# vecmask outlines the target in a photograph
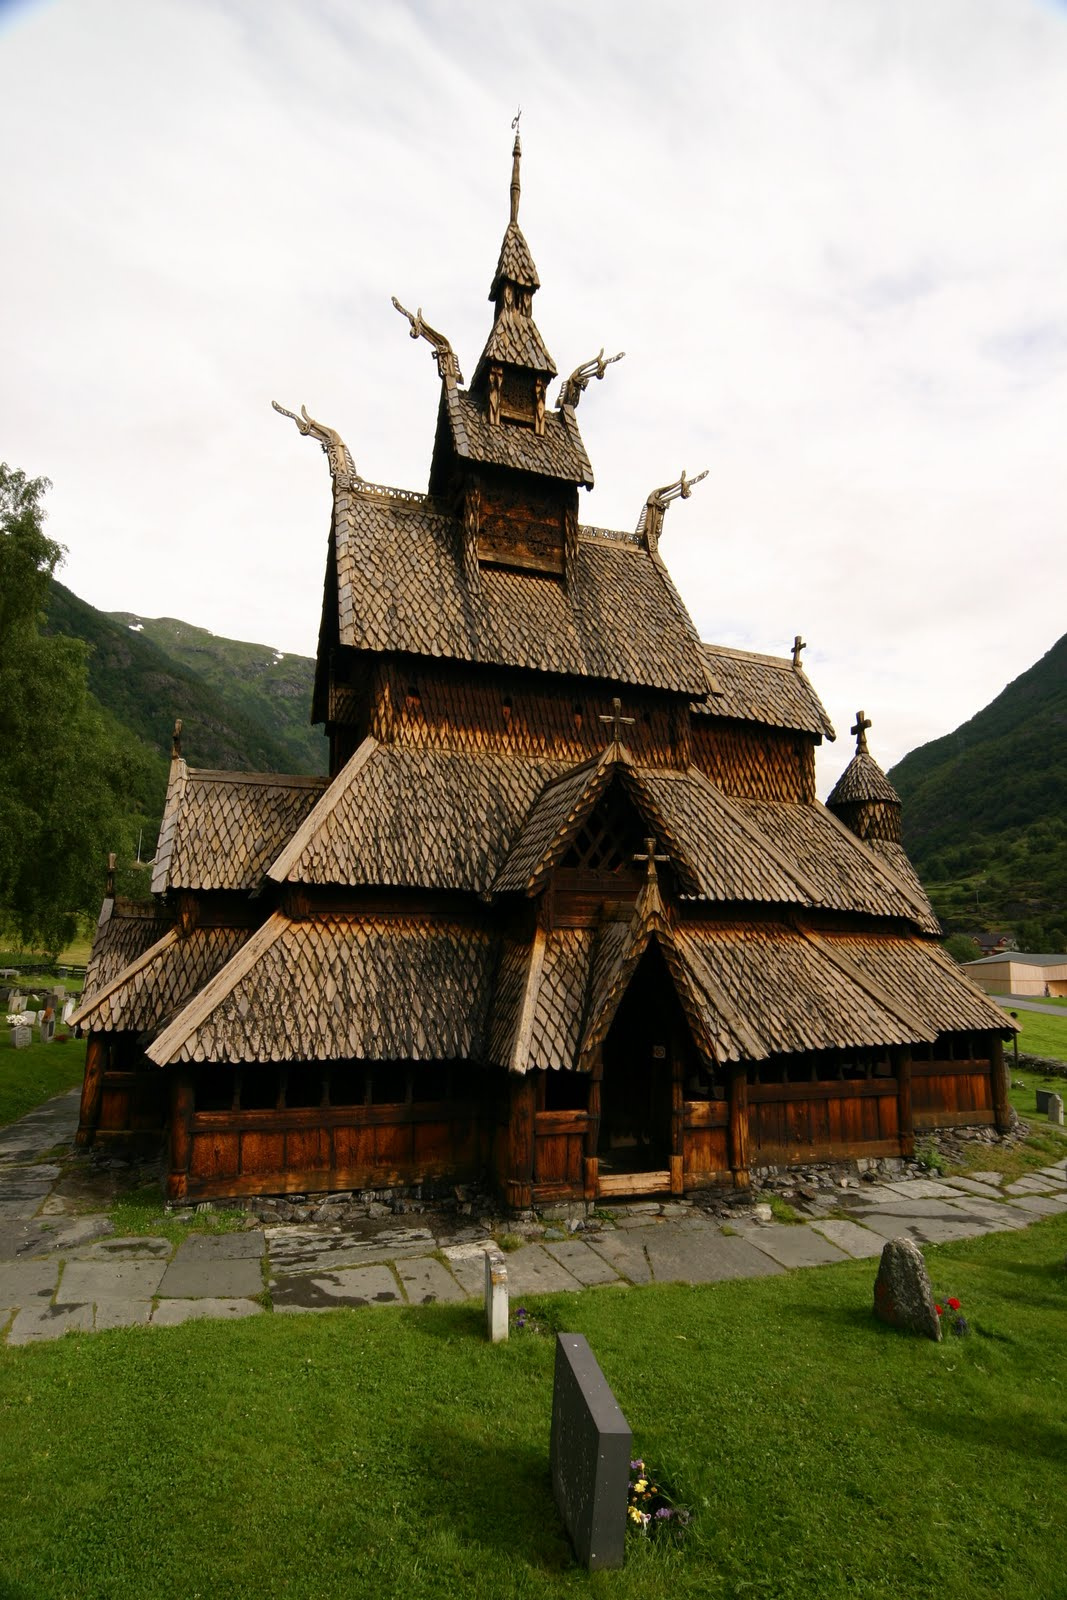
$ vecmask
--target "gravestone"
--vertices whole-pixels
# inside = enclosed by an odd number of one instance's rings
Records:
[[[40,1014],[39,1028],[40,1042],[44,1044],[49,1044],[54,1041],[56,1024],[54,1013],[47,1011]]]
[[[11,1030],[11,1040],[13,1047],[17,1049],[29,1047],[32,1042],[32,1028],[27,1025],[15,1025]]]
[[[1048,1096],[1047,1118],[1050,1123],[1062,1127],[1064,1123],[1064,1103],[1061,1095],[1053,1093]]]
[[[579,1561],[590,1570],[623,1566],[632,1432],[584,1336],[564,1332],[557,1336],[550,1449],[551,1474],[555,1500]]]
[[[487,1337],[494,1343],[507,1341],[509,1317],[507,1268],[503,1254],[496,1251],[487,1251],[484,1258],[485,1270],[485,1308]]]
[[[68,998],[63,1004],[61,1020],[65,1024],[68,1022],[75,1009],[75,1005],[74,1000]]]
[[[1047,1115],[1050,1108],[1050,1101],[1053,1095],[1053,1091],[1037,1088],[1035,1091],[1035,1099],[1036,1109],[1038,1113]]]
[[[883,1249],[874,1289],[874,1310],[877,1317],[892,1326],[919,1333],[936,1341],[941,1339],[941,1327],[924,1259],[918,1247],[910,1238],[900,1237],[887,1242]]]

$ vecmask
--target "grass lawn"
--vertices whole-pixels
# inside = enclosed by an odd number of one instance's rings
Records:
[[[5,1027],[0,1030],[0,1127],[14,1121],[47,1099],[82,1083],[87,1041],[71,1039],[65,1044],[43,1045],[36,1041],[25,1049],[15,1050],[11,1043],[9,1030]]]
[[[461,1597],[478,1600],[586,1595],[665,1600],[667,1596],[865,1597],[1054,1600],[1067,1594],[1061,1522],[1067,1494],[1067,1428],[1060,1385],[1067,1385],[1067,1217],[927,1252],[936,1291],[959,1296],[975,1333],[940,1346],[889,1331],[870,1315],[873,1262],[704,1287],[605,1289],[527,1303],[545,1332],[515,1334],[505,1347],[486,1346],[474,1305],[193,1323],[176,1329],[131,1329],[0,1352],[0,1594],[7,1600],[104,1597]],[[681,1547],[631,1544],[625,1570],[591,1577],[575,1567],[553,1509],[547,1467],[554,1326],[586,1333],[635,1432],[635,1448],[695,1516]]]
[[[1022,1030],[1019,1036],[1019,1048],[1021,1052],[1035,1054],[1067,1062],[1067,1014],[1063,1017],[1019,1010],[1017,1020]],[[1010,1042],[1005,1045],[1005,1054],[1010,1063],[1013,1047]]]

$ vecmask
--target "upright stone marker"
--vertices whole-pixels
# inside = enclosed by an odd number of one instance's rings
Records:
[[[584,1336],[562,1332],[557,1337],[550,1452],[552,1481],[555,1500],[579,1561],[590,1570],[623,1566],[632,1432]]]
[[[877,1317],[893,1326],[919,1333],[936,1341],[941,1339],[941,1328],[924,1259],[918,1247],[910,1238],[903,1236],[885,1243],[874,1288],[874,1310]]]
[[[487,1337],[494,1343],[507,1341],[509,1328],[509,1310],[507,1269],[504,1257],[500,1252],[486,1251],[485,1256],[485,1308]]]
[[[1064,1126],[1064,1104],[1062,1095],[1053,1093],[1049,1095],[1048,1101],[1047,1118],[1050,1123],[1060,1126]]]

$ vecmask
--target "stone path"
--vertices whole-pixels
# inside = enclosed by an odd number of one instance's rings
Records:
[[[49,1102],[0,1133],[0,1334],[12,1345],[59,1337],[70,1329],[88,1331],[140,1324],[171,1326],[188,1320],[284,1313],[455,1301],[482,1296],[485,1250],[494,1242],[490,1224],[426,1213],[407,1220],[367,1219],[354,1224],[284,1223],[217,1235],[190,1235],[177,1247],[165,1238],[116,1237],[106,1216],[79,1208],[60,1162],[77,1124],[77,1092]],[[589,1224],[540,1227],[506,1257],[512,1304],[539,1293],[672,1281],[708,1283],[879,1255],[885,1240],[904,1235],[924,1244],[1025,1227],[1037,1217],[1067,1211],[1067,1157],[1012,1183],[991,1172],[945,1181],[899,1174],[899,1179],[851,1183],[815,1204],[800,1225],[775,1222],[767,1205],[736,1206],[727,1222],[685,1202],[643,1202],[615,1207]]]

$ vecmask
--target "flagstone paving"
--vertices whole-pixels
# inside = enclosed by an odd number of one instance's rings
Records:
[[[165,1237],[115,1235],[108,1217],[89,1211],[95,1193],[87,1176],[61,1166],[77,1123],[78,1095],[59,1096],[0,1133],[0,1336],[13,1345],[131,1325],[174,1326],[193,1319],[230,1319],[265,1313],[296,1314],[479,1299],[484,1292],[484,1252],[498,1247],[491,1224],[420,1213],[418,1220],[368,1219],[350,1225],[332,1221],[329,1204],[321,1222],[256,1226],[225,1234],[189,1235],[177,1246]],[[739,1206],[728,1222],[679,1200],[616,1206],[577,1234],[562,1224],[528,1237],[506,1256],[512,1301],[542,1293],[661,1282],[712,1283],[880,1255],[885,1240],[904,1235],[924,1244],[1025,1227],[1039,1217],[1067,1212],[1067,1157],[1010,1183],[992,1171],[945,1179],[892,1175],[876,1183],[853,1181],[830,1196],[819,1195],[799,1224],[767,1220],[769,1209]]]

